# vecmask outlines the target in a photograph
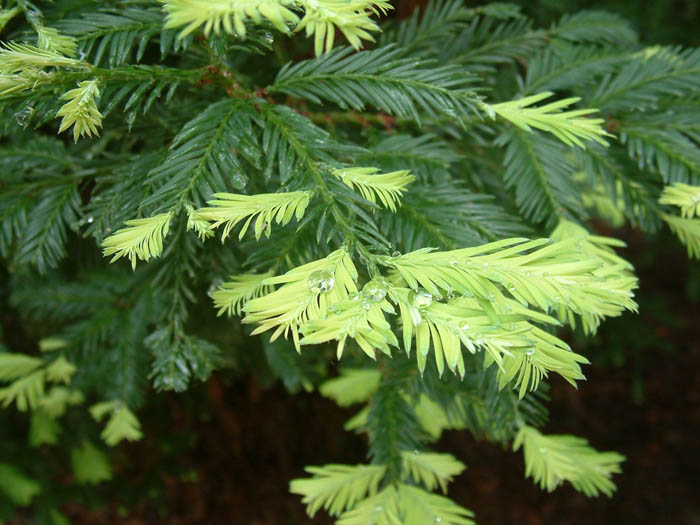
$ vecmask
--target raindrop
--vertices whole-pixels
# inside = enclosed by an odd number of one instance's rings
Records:
[[[212,297],[213,295],[222,283],[224,281],[220,277],[216,277],[211,283],[207,291],[207,296]]]
[[[533,348],[529,348],[526,352],[525,351],[526,355],[530,356],[534,355],[535,351],[535,349]]]
[[[512,292],[515,291],[516,287],[517,286],[513,283],[509,283],[507,286],[507,289]]]
[[[319,270],[310,274],[307,280],[307,284],[310,290],[315,293],[320,293],[327,292],[333,289],[335,282],[333,275],[329,271]]]
[[[434,521],[436,522],[434,523],[438,523],[442,522],[442,518],[440,517],[436,517]]]
[[[464,331],[468,331],[470,327],[469,324],[465,323],[463,323],[460,327],[461,330]]]
[[[353,301],[359,301],[362,295],[358,292],[353,292],[349,294],[349,299]]]
[[[484,262],[483,265],[483,267],[488,267],[489,265],[489,263],[488,262]]]
[[[422,288],[416,290],[412,290],[409,294],[409,302],[414,306],[418,308],[427,308],[432,304],[433,300],[433,296],[429,292]]]
[[[491,292],[488,296],[488,299],[491,301],[493,301],[495,297],[496,296],[492,293]]]
[[[450,265],[454,267],[458,266],[459,264],[459,262],[455,259],[451,259],[449,262]]]
[[[94,222],[94,217],[90,216],[86,218],[86,220],[88,224],[90,224]]]
[[[361,306],[364,310],[368,310],[371,308],[372,304],[371,302],[365,299],[363,299],[361,305]]]
[[[34,108],[30,106],[27,106],[13,115],[16,121],[20,126],[24,127],[26,126],[34,111]]]
[[[400,251],[395,251],[390,255],[393,257],[400,257],[402,255]]]
[[[385,298],[387,294],[387,290],[385,285],[378,279],[373,279],[364,286],[362,293],[365,298],[371,302],[376,303],[381,302]]]

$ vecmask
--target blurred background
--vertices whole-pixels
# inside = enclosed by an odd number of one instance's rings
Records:
[[[555,376],[552,381],[549,432],[585,435],[596,449],[618,451],[627,457],[622,474],[614,477],[619,490],[614,498],[587,499],[566,485],[549,495],[525,479],[522,456],[486,442],[476,442],[467,432],[446,432],[434,448],[457,455],[469,468],[449,486],[452,499],[474,511],[480,524],[700,524],[700,393],[696,376],[700,370],[700,263],[689,262],[683,247],[664,233],[654,238],[629,229],[607,233],[627,241],[628,249],[622,254],[636,266],[641,285],[637,295],[641,313],[607,321],[595,338],[579,339],[570,334],[567,339],[594,364],[586,368],[587,381],[577,390]],[[343,423],[355,413],[315,394],[300,392],[292,395],[260,367],[261,373],[254,377],[219,374],[184,395],[162,394],[139,414],[146,439],[119,447],[113,453],[114,480],[55,497],[74,502],[62,508],[73,523],[108,524],[149,524],[232,523],[250,525],[332,524],[325,514],[308,519],[299,498],[288,493],[288,480],[304,475],[303,466],[339,462],[364,462],[366,449],[363,437],[343,431]],[[700,45],[700,0],[513,0],[541,26],[547,26],[563,14],[594,8],[617,12],[629,19],[647,44]],[[0,419],[3,440],[25,440],[26,425],[6,410]],[[399,0],[395,16],[406,17],[425,0]],[[47,466],[57,461],[48,447],[44,452]],[[22,334],[15,334],[20,349]],[[8,327],[13,319],[2,320]]]

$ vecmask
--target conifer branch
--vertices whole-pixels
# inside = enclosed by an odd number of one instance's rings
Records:
[[[245,303],[254,298],[266,295],[272,291],[271,287],[262,283],[267,279],[273,276],[273,271],[261,274],[251,274],[235,275],[230,277],[231,280],[220,285],[212,295],[215,305],[218,309],[218,315],[227,314],[240,316]]]
[[[59,117],[63,117],[59,130],[59,134],[73,126],[73,136],[75,142],[84,135],[90,136],[98,134],[97,128],[102,126],[102,120],[103,116],[99,111],[96,103],[99,98],[99,88],[97,80],[81,82],[78,87],[65,93],[59,98],[69,101],[62,106],[55,116]]]
[[[378,199],[384,207],[389,208],[392,212],[396,212],[396,203],[401,201],[402,192],[406,192],[406,186],[416,179],[405,170],[383,174],[379,174],[379,168],[345,168],[343,169],[335,169],[331,172],[352,189],[357,188],[364,198],[375,204]]]
[[[547,104],[543,106],[532,107],[532,105],[553,95],[551,92],[544,92],[539,94],[508,102],[496,104],[484,104],[485,110],[489,113],[497,115],[509,121],[521,129],[529,132],[533,128],[551,133],[568,146],[575,145],[585,149],[584,141],[593,141],[603,145],[607,145],[604,136],[611,136],[601,126],[603,119],[592,119],[586,117],[596,111],[595,109],[585,109],[560,111],[581,99],[577,97],[572,97]]]
[[[524,452],[527,477],[531,477],[542,488],[551,492],[564,481],[568,481],[577,490],[583,492],[588,496],[597,496],[601,493],[610,497],[617,487],[610,479],[612,474],[620,472],[620,464],[625,458],[614,452],[599,452],[589,446],[585,439],[564,435],[545,435],[530,426],[522,426],[513,444],[513,450],[517,451],[522,445]]]
[[[689,219],[693,219],[696,215],[700,218],[700,186],[693,186],[681,183],[675,183],[665,187],[659,200],[660,204],[676,206],[680,208],[682,217]]]
[[[169,231],[170,223],[174,213],[170,212],[142,219],[129,220],[124,223],[127,227],[119,230],[103,241],[103,255],[108,256],[113,255],[111,263],[125,256],[129,258],[134,269],[138,258],[147,262],[152,258],[158,258],[163,250],[163,241]]]
[[[241,222],[245,220],[239,234],[239,240],[242,239],[253,219],[255,219],[254,227],[256,241],[264,234],[269,238],[273,221],[282,226],[287,224],[294,218],[301,220],[309,203],[312,193],[307,191],[296,192],[249,195],[240,195],[225,193],[214,193],[215,200],[208,201],[212,206],[196,210],[196,219],[212,222],[211,228],[216,228],[224,224],[222,243],[234,227]]]

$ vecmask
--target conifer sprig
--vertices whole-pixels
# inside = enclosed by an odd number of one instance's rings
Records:
[[[160,0],[164,5],[163,9],[168,13],[167,28],[179,28],[184,26],[180,34],[181,38],[202,27],[205,34],[225,32],[245,38],[247,33],[246,22],[250,21],[259,25],[265,20],[284,33],[289,33],[291,28],[296,32],[305,31],[307,36],[314,36],[314,47],[317,55],[331,50],[334,43],[336,30],[339,30],[353,47],[358,48],[362,45],[362,40],[374,41],[371,33],[380,29],[370,16],[386,13],[392,7],[389,2],[381,0],[216,0],[209,1],[197,0]],[[303,9],[303,17],[298,16],[299,9]]]
[[[700,217],[700,186],[693,186],[682,183],[675,183],[665,187],[659,200],[659,204],[671,205],[681,208],[682,217],[692,219],[696,216]]]
[[[345,247],[333,252],[324,258],[293,269],[285,274],[261,281],[264,286],[281,285],[275,292],[251,300],[243,307],[246,314],[243,322],[259,324],[252,334],[260,333],[275,328],[270,340],[274,340],[281,335],[287,336],[291,334],[296,348],[300,352],[300,343],[299,330],[307,322],[324,318],[328,315],[331,306],[348,300],[350,294],[357,292],[356,281],[358,276],[357,271]]]
[[[532,305],[546,311],[562,308],[577,314],[589,313],[596,318],[619,315],[623,310],[636,308],[629,282],[621,278],[605,279],[611,275],[598,260],[581,256],[574,242],[564,241],[550,243],[548,239],[530,240],[515,238],[486,244],[478,247],[437,253],[429,249],[423,249],[401,256],[382,259],[382,264],[394,268],[411,289],[417,290],[422,287],[431,295],[441,295],[453,292],[475,296],[482,300],[490,301],[499,306],[505,306],[505,293],[525,304]]]
[[[102,120],[103,116],[99,111],[97,107],[97,102],[100,94],[98,80],[82,81],[78,87],[65,93],[60,99],[68,101],[59,110],[56,114],[57,117],[63,117],[59,130],[59,134],[73,126],[73,135],[75,143],[81,137],[85,135],[89,137],[99,134],[97,128],[102,127]]]
[[[333,174],[341,180],[352,189],[357,189],[365,199],[376,204],[378,199],[383,206],[395,212],[402,195],[407,190],[407,186],[416,179],[406,170],[382,174],[378,168],[342,168],[333,170]]]
[[[610,478],[612,474],[620,472],[620,463],[626,458],[614,452],[599,452],[588,446],[586,439],[565,435],[544,435],[533,427],[523,426],[513,442],[513,449],[517,451],[522,446],[524,451],[526,470],[526,476],[531,477],[543,488],[551,492],[564,481],[571,483],[576,490],[583,492],[588,496],[597,496],[601,493],[610,497],[616,488]]]
[[[228,236],[233,228],[241,222],[245,220],[239,234],[239,239],[243,238],[251,222],[255,219],[254,229],[256,241],[264,234],[269,238],[273,222],[283,226],[287,224],[294,218],[301,220],[313,194],[308,191],[250,195],[241,195],[225,193],[214,193],[215,200],[208,201],[211,207],[197,209],[194,216],[198,220],[210,221],[212,229],[223,225],[222,242]]]
[[[33,69],[39,69],[49,67],[79,67],[83,65],[80,61],[63,55],[55,51],[48,49],[42,49],[32,45],[12,42],[0,46],[0,73],[9,75]]]
[[[485,105],[486,111],[497,115],[507,120],[525,131],[529,131],[533,128],[551,133],[568,146],[574,145],[584,148],[584,141],[593,141],[603,145],[608,144],[604,137],[610,135],[600,125],[605,121],[600,118],[588,118],[588,115],[597,111],[596,109],[585,109],[560,111],[579,101],[580,97],[573,97],[564,99],[541,106],[532,107],[534,104],[552,96],[552,92],[545,92],[509,102],[490,105]]]
[[[169,212],[146,218],[125,221],[127,227],[117,231],[103,242],[103,255],[108,256],[113,255],[111,263],[126,255],[130,260],[134,269],[138,259],[146,261],[159,257],[163,250],[163,241],[168,233],[173,214]]]

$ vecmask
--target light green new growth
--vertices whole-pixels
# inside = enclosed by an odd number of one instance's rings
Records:
[[[395,213],[397,203],[400,203],[402,195],[408,185],[415,180],[408,170],[404,170],[381,174],[379,169],[371,167],[367,168],[351,168],[335,169],[331,172],[352,189],[357,189],[365,199],[375,203],[379,200],[383,206]]]
[[[203,241],[215,235],[215,233],[210,223],[200,217],[195,209],[191,205],[187,205],[186,208],[188,216],[187,227],[187,231],[193,230],[196,232],[200,240]]]
[[[373,14],[385,13],[392,7],[388,1],[346,0],[160,0],[164,5],[163,9],[168,15],[166,28],[175,28],[184,27],[180,34],[181,38],[201,27],[206,35],[223,31],[246,38],[246,24],[249,20],[259,25],[265,20],[271,23],[275,28],[284,33],[289,33],[291,26],[295,32],[305,30],[307,36],[314,35],[316,55],[320,54],[331,49],[335,40],[335,30],[340,30],[354,48],[361,48],[362,40],[375,41],[369,32],[375,32],[380,29],[370,17]],[[300,19],[297,13],[299,9],[304,9],[304,16]]]
[[[399,500],[397,492],[393,486],[390,485],[385,488],[375,495],[364,500],[353,509],[345,513],[336,521],[336,525],[407,525],[402,521],[399,506]]]
[[[41,406],[47,413],[60,415],[64,411],[67,404],[76,404],[82,402],[82,396],[77,397],[73,392],[61,387],[55,386],[45,395],[46,381],[54,383],[69,383],[72,376],[76,370],[75,366],[67,361],[64,357],[60,356],[49,362],[22,354],[0,353],[0,381],[10,381],[9,385],[0,389],[0,401],[5,408],[15,402],[18,410],[23,412]]]
[[[376,390],[379,385],[381,374],[378,370],[371,368],[364,369],[343,369],[342,373],[339,377],[325,381],[320,387],[319,391],[323,396],[331,398],[340,406],[344,407],[349,405],[367,400]]]
[[[420,525],[437,523],[447,525],[474,525],[472,512],[455,504],[452,500],[442,496],[429,493],[416,487],[405,484],[399,484],[398,498],[403,517],[401,523],[405,525]]]
[[[125,439],[128,441],[135,441],[141,439],[142,435],[140,424],[134,413],[125,405],[120,401],[108,401],[95,404],[90,408],[90,412],[93,418],[99,422],[107,415],[109,415],[108,422],[101,434],[101,436],[108,445],[113,446]]]
[[[700,215],[700,186],[696,186],[680,183],[675,183],[665,187],[659,199],[660,204],[671,205],[681,208],[682,217],[690,219]]]
[[[38,447],[45,444],[49,445],[53,445],[57,443],[62,429],[59,423],[42,409],[37,409],[32,412],[31,416],[29,432],[29,444],[33,447]]]
[[[122,228],[104,240],[103,245],[103,255],[108,256],[113,255],[111,263],[126,255],[130,260],[134,269],[138,258],[145,261],[159,257],[163,249],[163,240],[168,235],[170,221],[173,217],[173,212],[168,212],[151,217],[125,221],[126,228]]]
[[[59,386],[54,386],[49,392],[38,401],[38,407],[49,416],[55,419],[63,415],[68,407],[81,404],[84,400],[83,394],[78,390],[74,390]]]
[[[578,224],[562,219],[551,235],[552,240],[576,243],[577,248],[584,256],[597,260],[601,266],[593,272],[594,278],[614,282],[621,289],[630,293],[638,287],[638,280],[634,275],[632,265],[614,252],[613,248],[622,248],[626,246],[624,242],[614,238],[592,235]],[[576,327],[576,315],[578,315],[585,333],[595,333],[599,327],[602,317],[588,311],[576,312],[569,310],[561,304],[557,310],[557,316],[561,320],[569,323],[572,327]],[[636,311],[636,305],[632,302],[626,302],[625,308]]]
[[[295,31],[305,30],[307,36],[314,35],[315,43],[314,48],[317,55],[330,51],[334,44],[336,28],[340,30],[349,42],[356,50],[362,46],[362,40],[374,42],[374,39],[370,33],[379,31],[377,24],[370,18],[371,14],[384,14],[394,7],[386,0],[297,0],[297,4],[303,7],[305,11],[305,15],[295,29]]]
[[[12,502],[18,505],[26,506],[30,504],[34,497],[41,492],[41,485],[36,481],[26,476],[11,465],[4,463],[0,463],[0,493],[7,495]]]
[[[81,137],[85,135],[89,137],[100,135],[97,128],[102,127],[102,120],[103,116],[99,111],[97,107],[97,100],[100,94],[98,81],[93,80],[80,82],[78,87],[67,92],[61,96],[61,100],[68,100],[68,102],[62,106],[56,114],[57,117],[63,117],[59,130],[59,134],[73,126],[73,135],[75,143]]]
[[[33,83],[32,79],[28,78],[24,76],[15,74],[11,75],[0,73],[0,96],[7,95],[16,92],[31,88]]]
[[[514,238],[489,243],[478,247],[436,253],[428,247],[398,257],[384,258],[382,264],[395,269],[399,276],[414,290],[421,287],[434,296],[456,293],[472,296],[500,307],[506,307],[508,294],[523,305],[531,305],[545,311],[558,310],[580,315],[585,313],[597,318],[620,315],[625,309],[633,310],[637,307],[632,298],[634,285],[628,279],[617,276],[598,259],[581,252],[577,245],[578,240],[552,242],[548,239],[533,240]]]
[[[57,52],[46,49],[41,49],[35,46],[28,44],[20,44],[11,42],[3,45],[0,49],[0,74],[9,75],[33,69],[48,67],[77,67],[82,66],[81,62],[75,59],[64,56]]]
[[[14,7],[10,9],[0,9],[0,30],[2,30],[8,22],[18,14],[21,13],[21,9],[17,7]]]
[[[45,370],[38,370],[13,381],[10,385],[4,388],[0,389],[0,401],[2,401],[3,407],[7,407],[15,402],[18,410],[23,412],[36,407],[44,395],[45,375]]]
[[[668,225],[671,230],[687,248],[690,257],[700,258],[700,218],[696,218],[690,219],[667,214],[663,214],[662,218]]]
[[[687,248],[690,257],[700,258],[700,187],[681,183],[676,183],[665,186],[659,200],[659,204],[677,206],[681,211],[681,217],[665,213],[661,214],[661,218],[666,222],[671,230]]]
[[[307,467],[307,472],[313,474],[313,478],[295,479],[290,484],[291,492],[302,495],[309,515],[313,516],[320,508],[324,508],[333,516],[340,516],[337,525],[395,524],[400,525],[422,525],[436,523],[459,525],[473,525],[472,513],[445,497],[430,493],[421,488],[403,483],[389,484],[379,492],[380,483],[386,474],[386,467],[382,465],[327,465],[323,467]],[[404,479],[412,479],[417,483],[422,483],[430,490],[440,486],[444,490],[448,480],[463,471],[464,465],[448,454],[427,454],[422,458],[412,452],[403,452],[402,456],[404,468]]]
[[[439,487],[443,493],[447,493],[447,485],[456,476],[462,473],[466,467],[464,464],[449,454],[428,453],[424,452],[420,453],[405,451],[401,453],[402,461],[402,466],[405,477],[418,484],[424,485],[429,491],[433,491]]]
[[[254,232],[257,241],[264,234],[269,237],[273,221],[282,226],[288,224],[294,217],[298,220],[302,218],[311,198],[312,193],[308,191],[297,192],[244,195],[225,193],[214,193],[215,200],[207,201],[212,207],[196,209],[194,216],[196,220],[212,222],[211,228],[216,228],[223,224],[222,243],[237,224],[245,220],[239,234],[239,240],[243,238],[251,222],[255,218]]]
[[[338,516],[345,510],[353,507],[360,501],[376,493],[380,482],[384,476],[387,467],[371,465],[327,465],[323,467],[308,467],[304,470],[313,475],[312,479],[295,479],[290,482],[290,492],[304,496],[302,502],[307,504],[307,512],[312,517],[320,508],[324,508],[333,516]]]
[[[543,488],[551,492],[564,481],[568,481],[575,489],[584,493],[588,496],[597,496],[602,493],[610,497],[616,488],[611,479],[611,475],[620,472],[620,464],[625,458],[616,452],[599,452],[589,446],[585,439],[567,435],[544,435],[531,426],[522,426],[513,443],[513,449],[516,451],[523,446],[526,469],[526,476],[531,477]]]
[[[524,307],[514,300],[507,300],[503,307],[466,297],[455,298],[444,303],[432,301],[419,307],[409,298],[412,293],[408,289],[396,288],[390,292],[400,306],[403,329],[404,347],[409,354],[414,334],[416,339],[416,361],[421,374],[425,370],[428,354],[432,343],[438,373],[443,374],[445,364],[454,373],[463,377],[465,373],[464,357],[460,349],[462,345],[472,353],[484,349],[486,353],[485,365],[494,363],[498,366],[499,384],[501,388],[512,382],[522,398],[528,390],[535,390],[542,378],[547,376],[549,371],[555,371],[572,384],[583,378],[579,363],[588,363],[585,358],[571,351],[568,345],[556,337],[533,325],[529,321],[556,323],[555,319]]]
[[[80,447],[73,448],[71,452],[71,462],[73,473],[78,483],[83,484],[97,484],[112,479],[112,470],[108,459],[102,451],[89,441],[84,441]]]
[[[222,283],[217,290],[213,292],[211,296],[218,310],[218,315],[241,315],[244,304],[252,299],[272,292],[272,287],[262,283],[267,279],[273,276],[274,272],[270,271],[263,274],[246,274],[231,276],[230,281]]]
[[[609,135],[600,125],[605,121],[600,118],[594,119],[585,117],[599,110],[587,108],[578,110],[560,111],[579,101],[581,97],[571,97],[547,104],[543,106],[531,107],[536,103],[553,95],[550,91],[534,95],[513,101],[496,104],[484,104],[485,111],[492,115],[497,115],[509,121],[523,130],[530,132],[533,128],[551,133],[564,143],[570,146],[575,145],[585,149],[584,141],[593,141],[603,145],[608,145],[604,138]]]
[[[58,356],[51,364],[46,367],[46,376],[47,380],[57,383],[61,382],[65,384],[70,383],[72,376],[76,371],[76,367],[65,359],[63,356]]]
[[[246,38],[246,29],[245,22],[250,19],[257,24],[262,23],[263,18],[272,23],[274,27],[283,32],[288,33],[287,23],[297,23],[300,18],[289,8],[294,6],[294,0],[159,0],[164,4],[163,9],[168,15],[166,28],[178,28],[184,26],[180,34],[181,38],[191,33],[202,26],[206,37],[212,32],[219,33],[222,29],[231,34],[237,33],[241,38]]]
[[[78,43],[73,37],[61,34],[57,29],[51,27],[47,27],[40,24],[35,24],[34,27],[37,33],[37,45],[40,49],[44,49],[62,55],[69,57],[76,57]]]
[[[44,360],[23,354],[17,354],[4,352],[0,354],[0,381],[10,381],[26,375],[40,367],[44,364]]]
[[[284,333],[285,338],[291,333],[296,349],[300,352],[300,342],[299,333],[300,327],[309,321],[325,318],[331,305],[340,303],[349,299],[349,294],[357,292],[356,283],[357,271],[345,247],[333,252],[323,259],[311,262],[291,270],[285,274],[267,279],[261,283],[266,286],[282,284],[282,286],[271,293],[251,300],[244,307],[246,315],[243,321],[247,323],[256,323],[260,325],[253,331],[253,335],[275,328],[270,340],[274,340]]]
[[[398,346],[398,342],[389,324],[384,317],[384,313],[394,313],[392,306],[383,298],[377,301],[373,301],[364,294],[354,295],[346,300],[331,304],[329,316],[316,319],[310,319],[302,328],[304,336],[300,344],[319,344],[334,340],[338,341],[336,355],[339,360],[342,356],[348,336],[353,339],[369,358],[375,359],[375,350],[378,349],[387,355],[391,355],[389,345]]]

